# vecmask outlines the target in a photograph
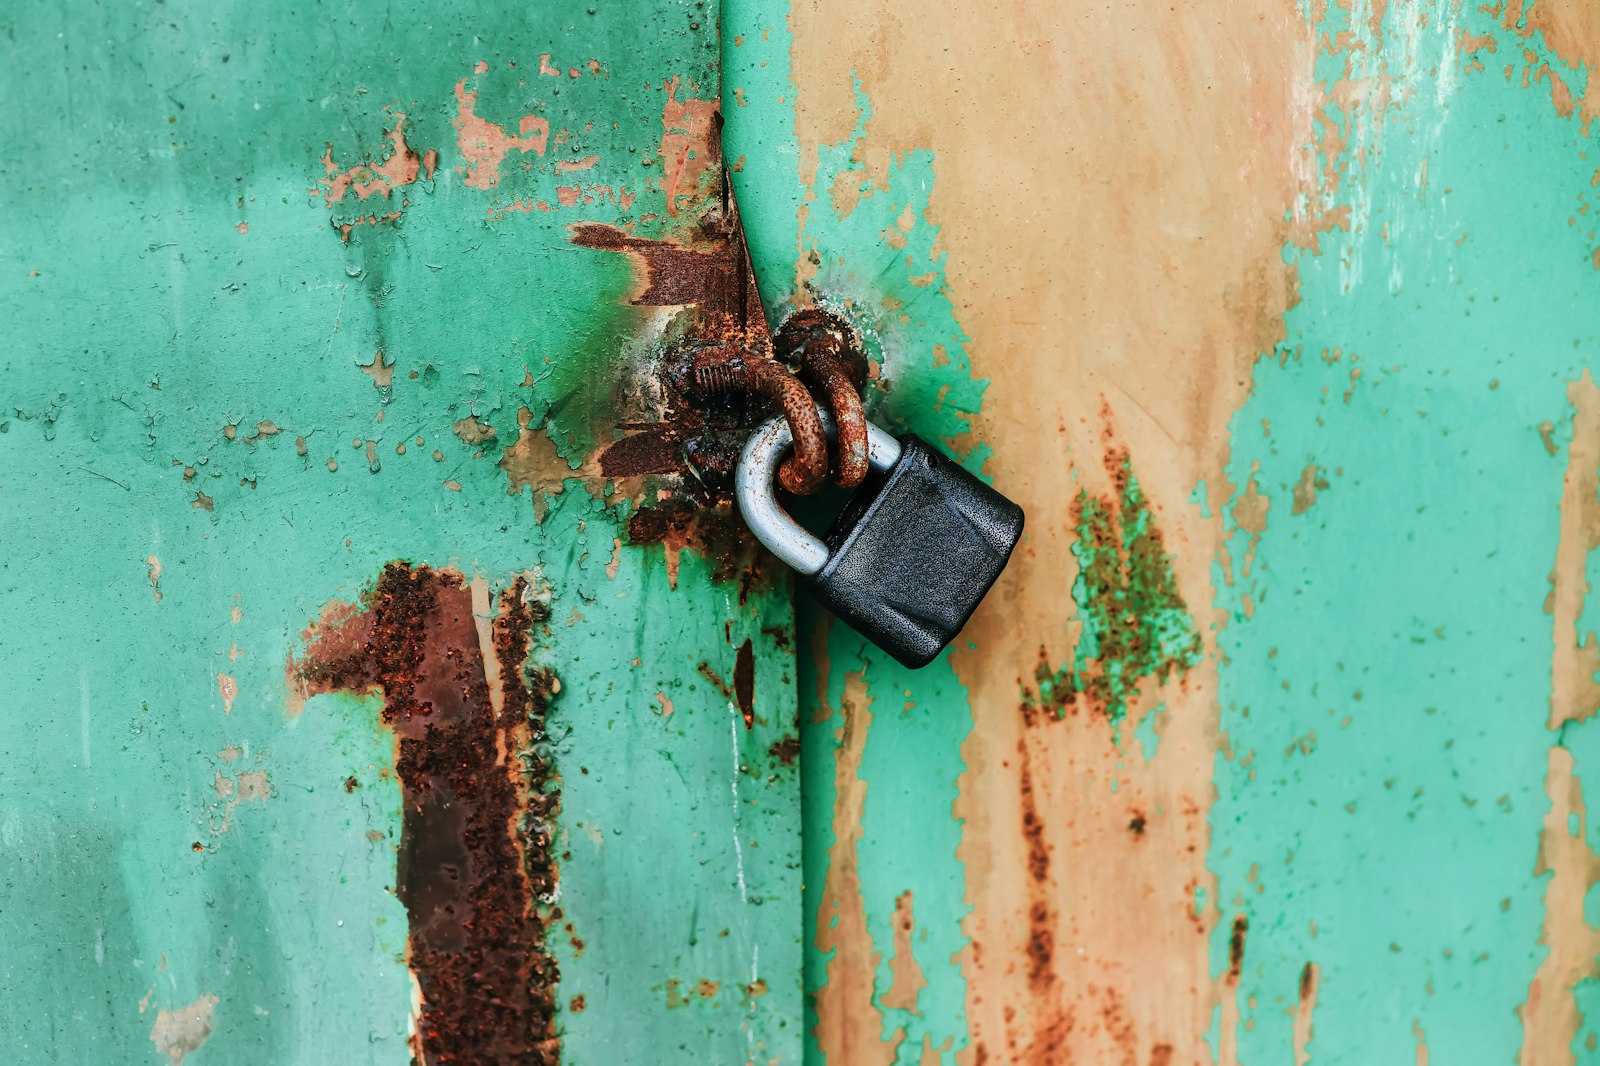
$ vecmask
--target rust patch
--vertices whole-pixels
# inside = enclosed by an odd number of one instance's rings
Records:
[[[663,397],[658,408],[635,421],[623,421],[624,436],[604,446],[598,463],[606,477],[658,477],[676,496],[681,493],[702,507],[718,507],[731,501],[733,473],[740,451],[753,429],[773,411],[773,399],[736,390],[710,396],[703,384],[744,358],[757,360],[771,356],[772,345],[730,190],[723,181],[720,199],[708,203],[697,227],[674,240],[645,239],[600,223],[576,223],[571,229],[571,241],[580,247],[628,255],[638,278],[628,298],[630,306],[681,309],[671,331],[682,338],[646,370],[655,381],[645,390]],[[802,387],[798,398],[810,403]]]
[[[238,695],[238,685],[235,678],[225,673],[218,673],[216,677],[219,696],[223,703],[223,714],[229,714],[233,708],[234,703]]]
[[[661,544],[665,549],[669,583],[676,588],[682,550],[692,549],[710,561],[712,582],[719,583],[730,580],[736,575],[740,577],[739,602],[745,604],[764,569],[756,553],[754,540],[747,535],[739,519],[729,509],[704,507],[683,496],[673,496],[652,507],[642,508],[629,517],[628,538],[630,545]]]
[[[1229,942],[1229,963],[1226,980],[1236,985],[1241,975],[1248,924],[1247,917],[1239,914],[1233,919]]]
[[[1161,686],[1183,675],[1201,660],[1202,640],[1177,583],[1173,560],[1138,478],[1134,474],[1128,449],[1113,440],[1109,410],[1102,410],[1105,427],[1104,471],[1112,491],[1100,496],[1081,488],[1070,509],[1078,536],[1071,549],[1078,562],[1078,578],[1072,589],[1081,631],[1071,661],[1054,670],[1044,651],[1035,672],[1036,691],[1024,691],[1024,704],[1048,709],[1057,717],[1082,706],[1118,722],[1137,701],[1146,678]]]
[[[394,361],[386,358],[382,350],[376,350],[371,361],[365,364],[358,364],[360,370],[370,378],[375,389],[382,391],[392,388]]]
[[[149,1037],[157,1051],[165,1056],[171,1066],[181,1066],[187,1055],[199,1049],[212,1034],[214,1010],[219,998],[213,994],[205,994],[184,1008],[159,1010]]]
[[[1229,963],[1222,982],[1219,1043],[1219,1062],[1226,1064],[1239,1063],[1238,1036],[1241,1018],[1239,990],[1248,926],[1247,916],[1240,914],[1233,918],[1229,940]]]
[[[1309,1044],[1313,1035],[1313,1015],[1316,1003],[1320,973],[1316,963],[1308,961],[1302,970],[1299,982],[1298,999],[1293,1026],[1293,1040],[1294,1066],[1306,1066],[1310,1059]]]
[[[743,243],[716,237],[692,247],[674,241],[637,238],[615,227],[598,223],[578,223],[571,227],[571,242],[580,247],[628,254],[635,262],[639,278],[629,302],[640,307],[669,307],[695,305],[702,313],[744,319],[749,311],[760,312],[759,295],[743,281],[744,262],[730,248],[735,242],[742,254]]]
[[[396,889],[410,920],[409,956],[420,994],[413,1053],[426,1066],[514,1062],[553,1065],[559,1060],[555,1008],[559,969],[547,943],[547,925],[561,917],[555,903],[558,874],[551,838],[561,796],[549,758],[537,754],[555,681],[550,671],[528,667],[532,631],[548,619],[547,607],[530,597],[526,579],[519,576],[501,596],[490,641],[503,695],[504,715],[494,714],[487,664],[473,615],[471,590],[460,574],[402,562],[388,563],[357,611],[340,604],[305,632],[306,652],[287,666],[298,699],[325,692],[381,693],[383,721],[397,736],[396,770],[404,800]]]
[[[659,186],[665,194],[668,215],[675,217],[684,206],[691,204],[702,195],[701,182],[706,173],[721,162],[720,130],[721,120],[719,104],[716,99],[704,99],[689,95],[679,98],[680,89],[692,92],[693,88],[675,76],[664,85],[667,96],[662,115],[663,132],[659,148],[663,172]]]
[[[896,1060],[896,1047],[884,1038],[883,1016],[875,997],[874,977],[881,955],[869,932],[858,862],[864,806],[868,784],[859,773],[872,718],[873,697],[866,686],[864,671],[845,674],[833,755],[834,801],[831,821],[836,840],[829,850],[821,900],[815,918],[815,947],[825,962],[825,981],[815,994],[817,1024],[812,1032],[826,1061],[862,1066],[890,1066]]]
[[[549,498],[565,491],[567,480],[579,480],[591,493],[598,495],[603,482],[592,459],[582,460],[576,468],[559,453],[553,440],[540,426],[534,424],[531,410],[525,406],[519,408],[517,415],[518,435],[514,442],[504,447],[498,465],[508,479],[507,494],[518,495],[525,487],[532,492],[536,522],[541,523],[549,507]]]
[[[1329,488],[1330,484],[1322,468],[1313,464],[1308,464],[1303,470],[1293,490],[1291,515],[1299,515],[1304,513],[1317,503],[1318,493]]]
[[[1536,878],[1549,874],[1544,886],[1543,913],[1539,942],[1547,949],[1520,1009],[1524,1039],[1519,1061],[1526,1065],[1573,1062],[1572,1044],[1582,1022],[1575,987],[1593,977],[1595,955],[1600,952],[1600,936],[1585,918],[1585,899],[1600,878],[1600,856],[1589,846],[1586,802],[1576,756],[1561,741],[1566,725],[1590,718],[1600,706],[1600,687],[1594,680],[1600,665],[1596,635],[1580,628],[1589,592],[1587,561],[1600,545],[1600,391],[1588,370],[1570,385],[1567,394],[1574,413],[1561,501],[1559,535],[1545,610],[1552,616],[1553,642],[1548,728],[1551,732],[1545,787],[1550,804],[1541,830]]]
[[[1575,69],[1600,67],[1600,8],[1584,0],[1505,0],[1500,12],[1502,25],[1526,39],[1538,32],[1549,47],[1563,61]],[[1600,95],[1590,92],[1575,102],[1559,77],[1541,64],[1539,75],[1549,77],[1552,83],[1553,105],[1559,114],[1566,115],[1580,107],[1584,134],[1588,135],[1590,122],[1600,111]]]
[[[791,734],[776,741],[769,747],[768,752],[769,757],[786,767],[795,765],[801,754],[801,742],[798,735]]]

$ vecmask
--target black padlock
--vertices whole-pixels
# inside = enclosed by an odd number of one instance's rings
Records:
[[[1003,570],[1021,534],[1024,520],[1021,508],[913,434],[896,439],[876,426],[868,425],[869,461],[873,472],[847,503],[823,539],[816,538],[781,509],[774,496],[774,474],[792,438],[787,422],[779,417],[761,427],[746,446],[737,472],[736,491],[745,522],[765,546],[799,573],[819,602],[906,666],[923,667],[954,639]],[[831,436],[832,419],[823,418]]]

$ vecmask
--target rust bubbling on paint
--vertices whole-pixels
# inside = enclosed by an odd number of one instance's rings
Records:
[[[397,736],[396,770],[404,801],[396,890],[410,920],[409,961],[421,994],[412,1053],[425,1066],[503,1063],[554,1065],[560,1056],[555,1021],[558,966],[546,943],[546,925],[562,917],[554,905],[558,876],[551,836],[560,801],[557,776],[539,747],[555,677],[548,671],[527,666],[533,631],[549,614],[520,577],[502,594],[490,637],[501,689],[503,713],[496,715],[469,587],[459,573],[401,562],[389,563],[356,611],[341,605],[305,632],[306,652],[288,664],[289,679],[300,699],[329,692],[378,693],[383,698],[382,720]]]

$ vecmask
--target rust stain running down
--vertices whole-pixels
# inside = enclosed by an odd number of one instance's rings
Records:
[[[747,729],[752,729],[754,722],[754,664],[752,639],[747,638],[738,650],[733,678],[734,695]]]
[[[1294,1066],[1306,1066],[1310,1059],[1309,1045],[1313,1035],[1313,1016],[1316,1003],[1320,970],[1314,962],[1307,962],[1302,971],[1299,984],[1298,1005],[1294,1016],[1293,1037]]]
[[[388,563],[358,611],[341,604],[306,631],[306,653],[289,663],[289,677],[299,699],[330,692],[381,693],[383,721],[397,736],[396,768],[404,801],[396,890],[410,921],[409,956],[421,996],[412,1052],[424,1066],[508,1063],[554,1066],[560,1055],[554,1015],[559,971],[546,942],[546,925],[562,917],[555,900],[558,875],[550,838],[561,798],[552,766],[533,745],[542,738],[554,677],[549,671],[527,668],[531,633],[549,614],[520,576],[502,595],[491,629],[492,669],[478,636],[470,588],[459,573],[401,562]],[[488,677],[497,668],[505,713],[496,715]]]

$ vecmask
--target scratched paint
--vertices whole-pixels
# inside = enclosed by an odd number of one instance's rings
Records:
[[[472,712],[518,715],[517,679],[550,678],[545,737],[520,753],[560,775],[558,813],[527,796],[473,861],[515,889],[512,848],[557,868],[555,881],[528,880],[545,926],[539,992],[555,1002],[483,1009],[512,1043],[559,1038],[562,1063],[796,1061],[800,1031],[798,774],[782,745],[796,733],[792,625],[787,590],[770,572],[630,538],[630,517],[675,486],[667,479],[601,477],[597,456],[639,412],[630,393],[678,307],[633,307],[638,269],[626,257],[574,245],[570,225],[603,224],[649,240],[688,240],[716,192],[681,169],[717,164],[682,113],[716,99],[716,21],[692,2],[530,14],[517,5],[446,3],[420,22],[363,2],[301,12],[257,5],[66,7],[8,12],[0,50],[8,64],[0,296],[9,313],[0,414],[0,614],[8,621],[0,680],[29,723],[0,742],[0,873],[7,927],[0,1034],[7,1062],[405,1062],[442,1003],[459,1026],[485,1005],[440,991],[451,926],[418,918],[460,901],[420,873],[413,770],[396,746],[393,693],[367,683],[296,692],[286,665],[305,651],[302,633],[340,603],[355,604],[395,561],[454,575],[445,598],[472,615],[447,650],[465,664]],[[474,638],[522,588],[545,608],[525,655],[486,652]],[[517,749],[517,721],[499,721],[494,735]],[[727,697],[698,670],[700,662],[733,685]],[[669,215],[662,145],[675,159]],[[708,990],[677,1005],[673,988]]]
[[[876,323],[917,302],[899,329],[887,329],[878,418],[947,440],[1030,510],[1030,530],[1007,577],[944,665],[901,678],[840,627],[799,605],[819,665],[801,685],[806,744],[808,1062],[1590,1061],[1596,1052],[1596,855],[1583,770],[1593,763],[1595,580],[1591,366],[1600,309],[1589,76],[1596,45],[1590,4],[1249,4],[1224,16],[1150,3],[1104,12],[1054,3],[905,13],[893,2],[791,4],[732,2],[723,58],[733,97],[727,133],[765,299],[776,308],[821,298]],[[1153,625],[1170,618],[1172,657],[1134,655],[1129,685],[1101,695],[1122,716],[1035,714],[1080,681],[1129,586],[1093,542],[1107,533],[1125,455],[1169,565],[1152,568]],[[895,903],[909,891],[922,937],[920,1015],[906,1016],[892,964],[904,940]],[[874,834],[895,807],[918,810],[918,834]],[[936,238],[900,260],[906,234]]]

